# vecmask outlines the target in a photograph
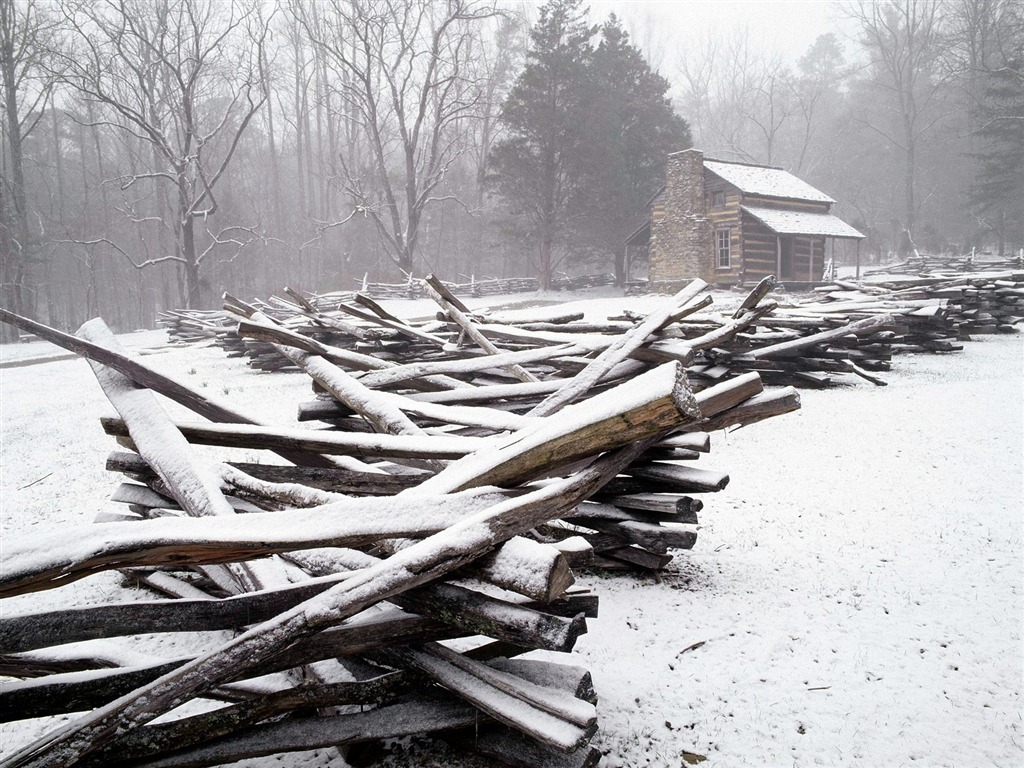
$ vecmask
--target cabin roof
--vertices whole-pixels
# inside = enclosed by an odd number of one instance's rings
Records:
[[[740,210],[753,217],[778,234],[789,235],[810,235],[851,239],[863,239],[865,236],[857,230],[832,214],[781,210],[742,205]]]
[[[832,198],[781,168],[713,160],[704,160],[704,167],[730,184],[736,187],[746,194],[798,200],[831,203],[835,202]]]

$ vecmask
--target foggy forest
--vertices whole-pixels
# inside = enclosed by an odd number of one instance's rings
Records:
[[[794,62],[757,46],[747,29],[727,23],[701,36],[660,28],[625,4],[620,15],[597,16],[580,0],[551,0],[545,5],[467,0],[0,0],[0,66],[3,106],[0,205],[3,306],[66,329],[100,314],[117,330],[150,327],[161,309],[216,307],[225,289],[239,296],[267,296],[287,285],[306,291],[353,290],[365,279],[397,283],[432,272],[450,281],[535,275],[546,288],[556,274],[612,273],[623,281],[622,242],[645,216],[647,202],[663,182],[666,155],[693,145],[713,157],[781,166],[837,199],[837,213],[866,235],[863,258],[881,260],[910,252],[1015,254],[1024,244],[1024,5],[1018,0],[860,0],[834,3],[843,28],[823,34]]]

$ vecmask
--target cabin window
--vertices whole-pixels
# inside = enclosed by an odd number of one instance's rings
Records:
[[[726,206],[726,195],[724,191],[717,191],[711,193],[711,208],[721,208]]]
[[[731,229],[718,229],[716,232],[717,267],[721,269],[727,269],[731,267]]]

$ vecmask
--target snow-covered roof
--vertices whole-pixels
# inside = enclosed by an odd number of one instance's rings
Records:
[[[833,199],[795,176],[779,168],[743,164],[709,160],[705,160],[704,167],[745,193],[773,197],[820,202],[833,203]]]
[[[832,214],[813,213],[781,210],[750,206],[741,206],[741,210],[757,219],[770,229],[779,234],[814,235],[838,238],[861,239],[866,237],[854,228]]]

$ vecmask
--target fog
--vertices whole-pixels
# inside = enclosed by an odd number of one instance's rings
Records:
[[[867,235],[861,258],[877,262],[911,253],[1015,252],[1024,246],[1024,21],[1019,0],[885,0],[878,2],[605,2],[497,3],[486,0],[404,1],[117,0],[94,7],[64,0],[1,0],[0,25],[3,112],[0,244],[3,307],[69,329],[99,314],[119,330],[152,326],[160,309],[216,307],[224,290],[243,297],[271,295],[286,286],[313,292],[356,289],[364,279],[397,283],[432,272],[447,280],[614,272],[625,239],[646,215],[646,201],[662,180],[667,153],[693,145],[712,157],[784,167],[837,200],[835,212]]]

